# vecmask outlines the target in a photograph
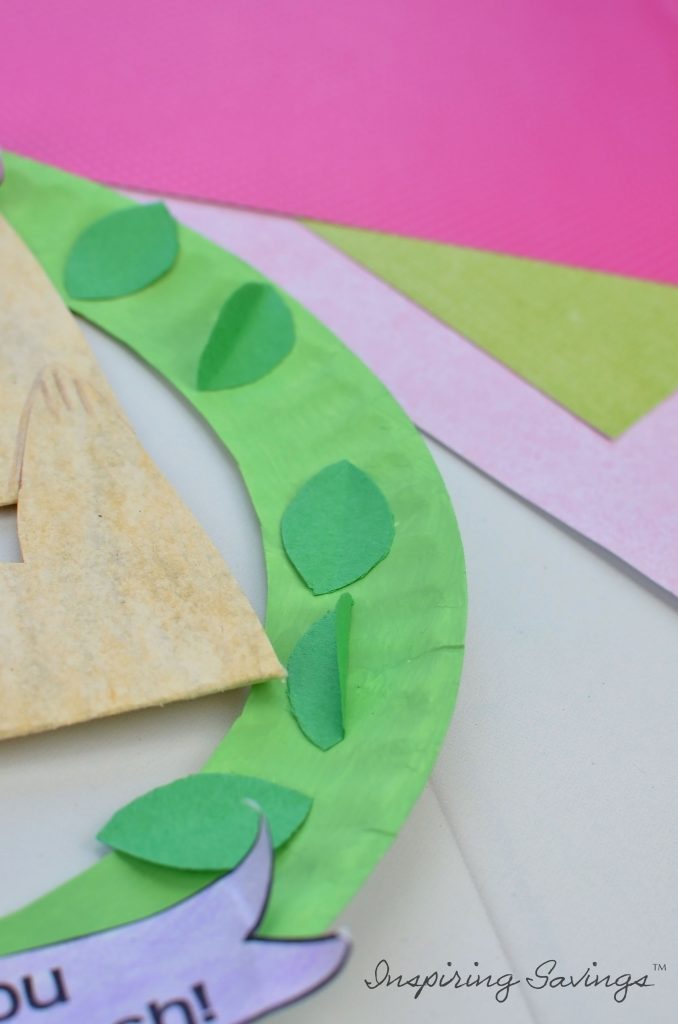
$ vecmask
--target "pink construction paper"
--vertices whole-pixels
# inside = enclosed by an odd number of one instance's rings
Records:
[[[613,442],[603,437],[480,350],[297,223],[266,215],[177,201],[169,204],[177,218],[246,260],[295,297],[325,323],[383,380],[419,427],[501,483],[620,558],[671,593],[678,595],[678,393],[662,404]]]
[[[678,6],[676,0],[372,0],[268,0],[59,0],[3,0],[0,75],[0,146],[110,183],[288,213],[670,282],[678,281]]]

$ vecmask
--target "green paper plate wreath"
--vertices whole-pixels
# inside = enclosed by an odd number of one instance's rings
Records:
[[[267,632],[281,660],[285,663],[298,640],[319,617],[336,606],[337,593],[314,596],[287,558],[281,539],[282,514],[304,484],[325,467],[349,459],[379,486],[394,516],[395,534],[389,555],[349,590],[354,600],[344,740],[325,752],[307,740],[291,714],[284,685],[274,681],[254,687],[238,720],[206,763],[205,771],[257,776],[312,796],[312,809],[301,830],[276,854],[275,885],[261,932],[270,936],[318,934],[337,917],[390,845],[427,780],[453,710],[461,670],[466,617],[466,582],[462,547],[450,501],[429,452],[409,419],[374,375],[299,303],[284,296],[294,320],[296,344],[282,362],[256,382],[227,391],[198,391],[196,383],[201,354],[225,299],[243,285],[265,280],[242,261],[183,226],[179,226],[179,254],[171,269],[149,287],[124,297],[98,301],[72,301],[63,289],[64,266],[75,239],[99,218],[135,205],[114,191],[28,160],[7,154],[0,210],[29,246],[71,309],[128,346],[172,384],[201,414],[237,460],[261,524],[268,579]],[[213,879],[212,874],[159,867],[113,852],[97,864],[30,905],[0,920],[0,955],[57,942],[140,919],[191,895]]]

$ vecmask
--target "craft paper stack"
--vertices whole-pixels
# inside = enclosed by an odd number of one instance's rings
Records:
[[[94,12],[83,0],[71,0],[65,10],[11,0],[6,9],[6,58],[0,71],[0,138],[7,147],[113,184],[316,218],[311,229],[355,261],[350,265],[291,222],[247,221],[242,254],[309,304],[384,379],[420,426],[499,481],[616,555],[672,593],[678,593],[677,458],[678,199],[675,188],[678,134],[665,128],[676,122],[678,33],[665,3],[630,0],[595,7],[578,0],[555,12],[532,0],[417,4],[351,1],[336,7],[292,0],[261,12],[240,0],[222,5],[105,3]],[[374,280],[372,273],[415,302],[413,306]],[[208,207],[200,228],[210,233]]]
[[[672,395],[614,439],[608,438],[468,340],[337,251],[321,242],[306,227],[285,219],[224,209],[217,216],[211,208],[177,202],[171,205],[178,218],[232,249],[291,292],[348,343],[385,382],[420,427],[498,481],[618,557],[670,592],[678,595],[678,395]],[[349,243],[364,236],[347,231],[341,237]],[[479,303],[478,318],[488,307]]]

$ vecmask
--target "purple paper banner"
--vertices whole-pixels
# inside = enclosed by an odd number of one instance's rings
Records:
[[[331,979],[342,967],[350,950],[347,937],[339,934],[300,940],[269,940],[251,937],[263,917],[271,887],[273,856],[268,830],[263,825],[254,847],[237,868],[191,898],[153,917],[119,928],[59,944],[0,958],[0,1022],[41,1020],[48,1024],[167,1024],[243,1024],[309,994]]]

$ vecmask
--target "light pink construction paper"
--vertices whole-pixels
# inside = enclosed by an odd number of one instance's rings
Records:
[[[295,222],[265,215],[178,201],[170,204],[177,218],[246,260],[297,298],[324,322],[376,372],[422,429],[521,496],[605,548],[673,594],[678,595],[678,393],[613,442],[604,438],[497,362]]]
[[[3,0],[0,75],[0,146],[111,183],[277,211],[678,283],[678,6],[676,0],[349,0],[334,3],[311,0]]]

